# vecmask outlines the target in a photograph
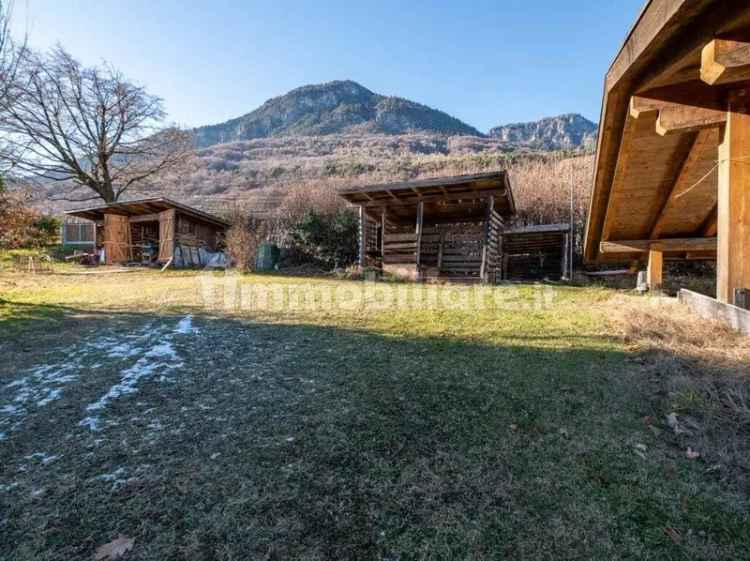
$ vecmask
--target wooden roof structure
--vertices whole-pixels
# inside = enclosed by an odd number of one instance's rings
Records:
[[[105,214],[111,214],[130,217],[139,216],[156,215],[160,212],[167,210],[174,209],[199,221],[225,228],[230,226],[229,222],[216,216],[163,197],[158,197],[114,203],[81,209],[66,211],[65,214],[94,221],[102,221]]]
[[[505,217],[515,214],[515,206],[507,171],[495,172],[364,186],[340,189],[339,194],[352,204],[361,206],[370,218],[379,220],[383,209],[388,208],[388,220],[396,225],[413,223],[419,203],[423,203],[425,220],[435,224],[442,223],[482,221],[486,219],[488,201],[492,198],[494,211]]]
[[[750,228],[750,209],[744,211],[743,193],[748,187],[739,161],[750,156],[750,120],[750,9],[748,0],[649,0],[606,75],[593,191],[583,255],[588,262],[640,260],[653,252],[659,266],[664,255],[682,258],[718,258],[720,285],[724,270],[736,269],[750,277],[750,248],[739,242],[749,235],[740,228]],[[742,258],[748,261],[743,272]],[[732,255],[742,255],[739,263]],[[726,285],[723,298],[728,299]]]
[[[725,123],[727,95],[738,86],[735,81],[713,80],[707,76],[711,49],[717,44],[714,38],[746,35],[750,28],[750,2],[728,0],[651,0],[645,7],[606,76],[594,186],[585,245],[585,258],[590,261],[620,261],[639,257],[646,241],[652,240],[701,238],[704,242],[690,242],[694,245],[671,242],[664,245],[666,251],[681,253],[715,252],[718,178],[717,160],[721,126]]]

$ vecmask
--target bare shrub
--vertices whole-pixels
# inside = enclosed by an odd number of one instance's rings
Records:
[[[48,245],[56,241],[59,230],[59,221],[53,217],[47,216],[34,209],[28,205],[29,198],[24,192],[7,192],[0,189],[0,248],[6,249],[29,248],[36,248]]]
[[[233,267],[242,270],[249,270],[253,268],[255,263],[259,246],[266,240],[266,227],[263,221],[250,215],[247,211],[237,206],[230,218],[231,226],[225,236],[225,244],[227,253]]]

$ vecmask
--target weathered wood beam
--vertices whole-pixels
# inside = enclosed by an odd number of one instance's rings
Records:
[[[398,206],[416,206],[420,202],[428,203],[442,201],[481,201],[498,196],[505,196],[506,192],[504,188],[498,189],[491,189],[476,191],[468,191],[456,193],[429,195],[425,195],[420,197],[414,196],[404,197],[400,197],[396,200],[388,198],[375,199],[361,203],[367,207],[374,207],[387,206],[391,207]]]
[[[660,111],[656,123],[656,131],[658,135],[665,136],[671,134],[683,134],[697,131],[708,128],[714,128],[722,126],[726,121],[726,111],[722,110],[712,109],[675,104],[666,104]]]
[[[718,127],[724,124],[726,120],[726,113],[725,108],[713,102],[705,103],[706,107],[691,103],[676,102],[658,98],[644,97],[639,95],[631,97],[630,106],[630,115],[634,118],[653,118],[657,115],[656,124],[656,131],[659,135],[664,136],[669,134],[694,132],[702,129]]]
[[[618,253],[628,254],[630,253],[647,252],[651,250],[658,250],[664,252],[691,251],[705,251],[716,250],[717,246],[717,238],[669,238],[671,239],[649,240],[628,240],[610,241],[600,242],[600,252],[613,254]]]
[[[139,215],[131,216],[129,219],[130,223],[153,222],[159,222],[159,213],[154,214]]]
[[[717,233],[718,237],[717,272],[717,300],[733,305],[736,289],[750,289],[750,166],[750,116],[748,110],[750,103],[750,92],[744,90],[730,94],[728,118],[723,138],[719,148],[719,172]]]
[[[664,101],[647,98],[639,96],[632,96],[630,100],[630,115],[636,119],[648,117],[655,118],[665,103]]]
[[[650,291],[660,291],[663,286],[663,267],[664,257],[663,252],[655,249],[650,249],[648,256],[647,281]]]
[[[700,76],[702,81],[710,85],[716,85],[734,83],[750,79],[750,42],[725,39],[713,39],[702,49]]]

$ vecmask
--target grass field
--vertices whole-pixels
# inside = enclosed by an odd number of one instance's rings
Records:
[[[135,540],[126,558],[144,561],[190,560],[509,559],[517,560],[750,559],[750,401],[747,382],[750,345],[721,327],[697,322],[672,303],[595,288],[504,286],[479,291],[324,279],[207,275],[190,272],[132,272],[92,274],[68,266],[52,276],[0,272],[0,557],[4,561],[91,559],[99,547],[122,535]]]

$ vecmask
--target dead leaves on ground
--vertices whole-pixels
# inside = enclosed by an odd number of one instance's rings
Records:
[[[114,561],[123,557],[127,552],[133,548],[134,540],[123,535],[119,535],[118,538],[106,544],[99,547],[96,552],[94,560],[97,561]]]

